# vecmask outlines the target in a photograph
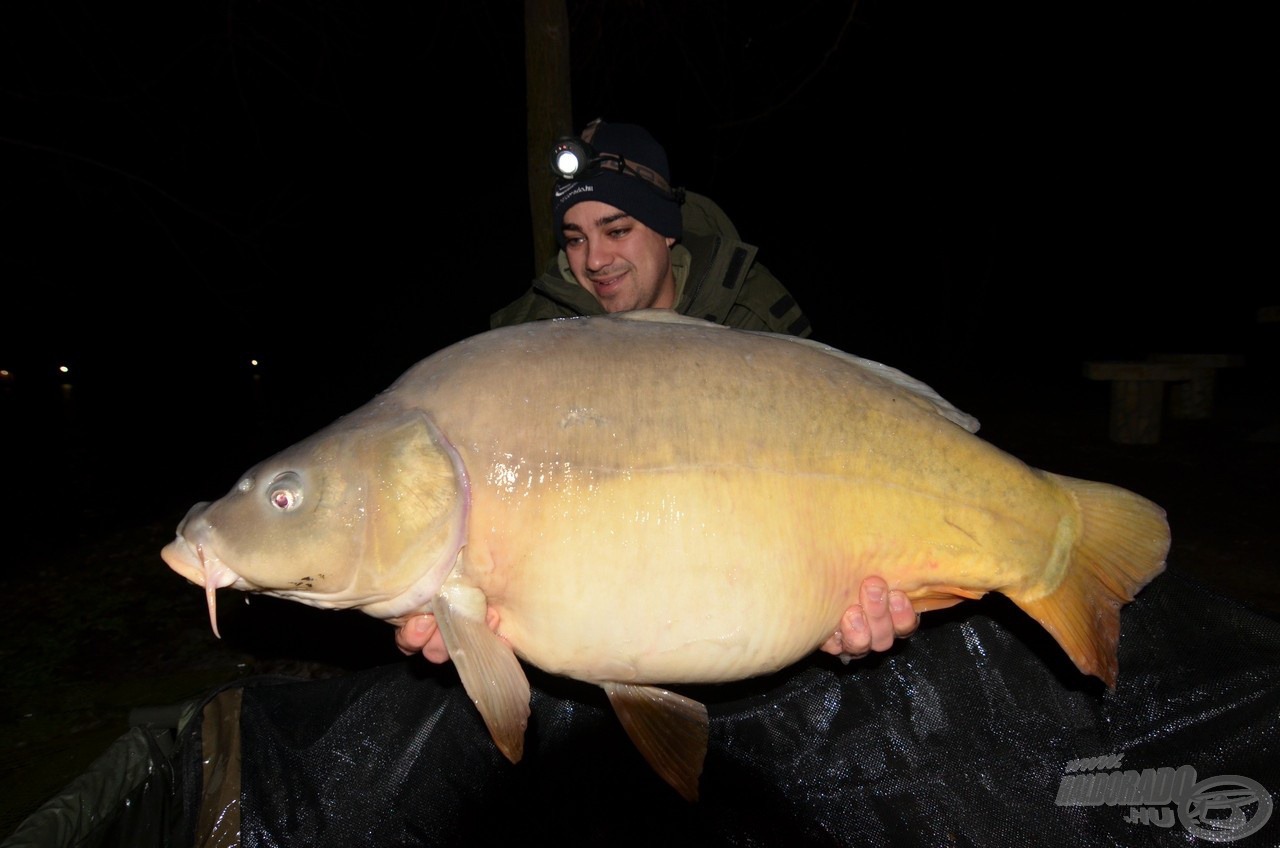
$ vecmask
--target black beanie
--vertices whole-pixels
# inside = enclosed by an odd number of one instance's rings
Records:
[[[681,212],[678,202],[638,176],[609,169],[589,169],[595,172],[574,180],[556,180],[552,199],[554,232],[561,247],[565,245],[563,222],[566,211],[578,202],[594,200],[614,206],[663,236],[679,239],[682,235]],[[615,124],[600,122],[589,142],[597,154],[612,154],[652,170],[670,185],[670,174],[666,152],[646,129],[633,124]]]

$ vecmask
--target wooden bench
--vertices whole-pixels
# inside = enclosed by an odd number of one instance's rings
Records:
[[[1203,420],[1211,417],[1214,399],[1215,377],[1218,369],[1244,365],[1244,357],[1222,354],[1155,354],[1149,357],[1149,361],[1188,366],[1197,369],[1189,381],[1173,383],[1170,387],[1170,414],[1172,418],[1188,420]]]
[[[1156,354],[1143,361],[1105,361],[1085,363],[1084,374],[1089,379],[1111,381],[1109,435],[1112,441],[1124,444],[1154,444],[1159,442],[1163,417],[1165,386],[1171,385],[1171,416],[1181,419],[1205,419],[1211,416],[1214,392],[1214,378],[1217,368],[1243,365],[1243,357],[1215,354]]]
[[[1111,381],[1109,436],[1112,441],[1124,444],[1154,444],[1159,442],[1163,415],[1163,398],[1166,383],[1189,381],[1195,376],[1195,369],[1188,366],[1165,362],[1135,361],[1101,361],[1085,363],[1084,374],[1088,379]]]

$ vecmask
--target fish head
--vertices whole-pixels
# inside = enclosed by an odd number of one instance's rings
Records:
[[[222,499],[193,506],[177,528],[177,536],[160,554],[174,571],[206,589],[212,626],[217,634],[215,590],[226,587],[278,596],[324,608],[357,608],[376,617],[392,619],[423,610],[453,568],[465,540],[469,493],[466,470],[456,450],[423,411],[373,403],[249,469]]]

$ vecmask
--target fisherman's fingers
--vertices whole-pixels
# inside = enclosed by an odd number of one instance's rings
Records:
[[[863,658],[873,651],[884,651],[892,647],[895,639],[910,636],[917,629],[919,619],[905,594],[897,590],[890,591],[884,579],[873,575],[864,580],[859,593],[860,602],[847,609],[841,619],[839,629],[821,646],[821,650],[839,656],[846,661]]]
[[[421,614],[410,617],[396,630],[395,639],[398,649],[407,656],[421,651],[427,659],[437,663],[447,661],[448,655],[434,617],[430,614]]]
[[[898,590],[894,590],[889,593],[889,612],[892,622],[894,634],[899,638],[906,638],[913,634],[918,628],[920,620],[919,614],[914,610],[910,601],[904,593]]]
[[[447,663],[450,658],[448,649],[433,615],[425,613],[409,618],[396,632],[395,639],[397,646],[402,653],[409,655],[419,652],[429,661],[439,664]],[[487,609],[486,622],[492,631],[497,632],[501,616],[491,607]]]

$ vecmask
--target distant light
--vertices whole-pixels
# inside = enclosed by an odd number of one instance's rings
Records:
[[[255,367],[259,366],[259,362],[260,361],[255,358],[250,360],[251,365]]]
[[[62,373],[69,373],[70,370],[68,366],[62,365],[57,369]]]
[[[0,379],[6,379],[11,376],[11,372],[7,369],[0,369]]]

